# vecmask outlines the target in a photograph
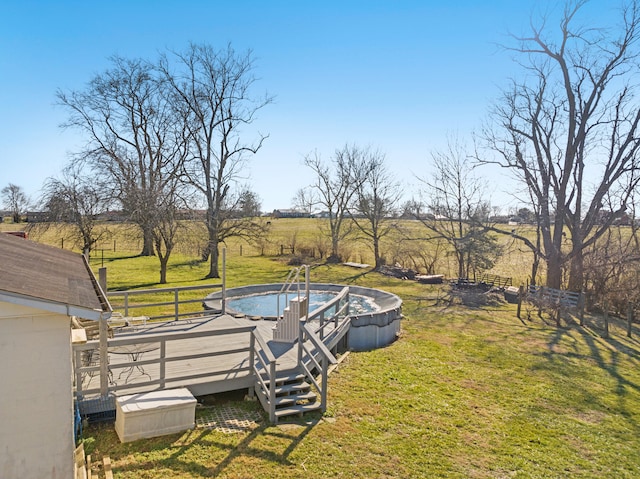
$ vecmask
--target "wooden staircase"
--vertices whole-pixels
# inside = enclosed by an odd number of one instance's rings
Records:
[[[275,406],[275,423],[280,418],[292,415],[302,416],[306,412],[316,411],[322,409],[322,405],[318,398],[317,394],[312,389],[312,385],[307,382],[304,374],[292,372],[278,374],[274,381],[275,387],[273,397],[270,393],[266,374],[263,375],[263,381],[257,381],[255,385],[255,391],[265,410],[269,411],[272,396]]]
[[[338,363],[330,348],[335,348],[338,341],[345,336],[349,329],[350,323],[348,312],[349,304],[349,287],[345,287],[334,297],[305,317],[298,313],[294,315],[293,330],[286,338],[272,338],[276,341],[283,339],[292,342],[298,353],[297,368],[278,371],[278,363],[270,347],[261,335],[254,331],[250,339],[250,354],[249,361],[255,380],[253,387],[249,389],[250,396],[257,395],[264,409],[269,415],[269,422],[277,423],[279,418],[294,415],[302,416],[306,412],[317,411],[326,412],[329,366]]]

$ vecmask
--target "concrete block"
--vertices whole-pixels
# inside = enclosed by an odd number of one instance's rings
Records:
[[[128,442],[143,438],[150,438],[184,431],[195,427],[195,414],[196,400],[187,388],[166,390],[135,394],[116,398],[116,416],[115,429],[121,442]]]

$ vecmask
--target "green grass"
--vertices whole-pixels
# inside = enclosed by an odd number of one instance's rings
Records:
[[[588,317],[586,329],[570,322],[559,329],[546,318],[516,319],[515,306],[502,303],[470,309],[446,300],[446,286],[428,286],[342,266],[315,265],[311,270],[312,281],[370,286],[388,290],[404,298],[402,336],[390,346],[372,351],[349,354],[329,379],[328,409],[325,415],[309,415],[301,420],[273,427],[265,420],[252,432],[230,435],[201,429],[155,439],[120,444],[111,425],[92,425],[84,431],[85,448],[96,457],[107,454],[111,457],[117,479],[168,478],[393,478],[445,477],[458,478],[640,478],[640,343],[637,329],[632,339],[625,336],[623,325],[615,323],[609,339],[604,339],[594,317]],[[245,247],[240,257],[238,243],[228,244],[227,280],[229,286],[282,281],[290,269],[284,258],[262,257]],[[111,288],[157,286],[157,259],[133,257],[133,252],[104,253]],[[173,257],[169,272],[170,285],[205,284],[206,265],[197,262],[186,249]],[[101,255],[90,261],[95,270],[102,265]],[[259,409],[258,404],[246,402],[240,406]]]
[[[329,242],[326,236],[326,219],[291,219],[272,219],[264,246],[264,255],[271,257],[279,255],[282,249],[287,253],[294,245],[298,254],[302,251],[312,251],[320,260],[319,245],[324,243],[325,249]],[[396,232],[383,240],[381,247],[382,254],[389,264],[397,264],[419,270],[424,269],[418,250],[426,257],[436,255],[433,242],[423,240],[430,235],[418,221],[401,221],[403,233]],[[184,222],[178,234],[177,245],[171,259],[172,268],[168,271],[168,281],[174,283],[190,282],[200,274],[207,274],[206,264],[196,261],[205,244],[206,233],[202,223]],[[119,223],[101,223],[96,230],[104,231],[91,256],[94,267],[103,263],[108,267],[122,258],[136,257],[140,251],[142,243],[138,229],[134,225]],[[504,246],[505,253],[499,260],[491,272],[500,275],[513,277],[514,284],[527,283],[532,256],[529,250],[516,243],[508,236],[498,236],[498,242]],[[127,261],[128,266],[118,266],[112,274],[111,283],[120,288],[143,287],[159,281],[159,262],[155,257],[147,263],[144,258]],[[44,230],[41,225],[35,224],[35,228],[29,231],[30,239],[79,251],[81,246],[74,239],[69,227],[58,225]],[[373,264],[374,260],[371,249],[366,241],[355,237],[350,237],[342,242],[341,252],[345,261]],[[259,256],[260,251],[256,245],[238,238],[230,238],[225,245],[230,263],[235,257],[248,256]],[[457,268],[454,258],[443,250],[437,253],[435,272],[450,277],[457,275]],[[0,232],[29,228],[27,224],[0,223]],[[520,234],[533,238],[534,230],[528,226],[517,227]],[[139,267],[143,267],[144,275],[135,273]],[[121,276],[113,276],[117,271],[122,271]],[[411,240],[406,240],[405,235],[412,236]]]
[[[86,431],[87,449],[97,455],[110,454],[117,478],[189,478],[208,477],[231,478],[322,478],[337,477],[360,478],[419,477],[504,478],[603,477],[630,478],[640,476],[640,342],[625,337],[621,326],[605,341],[598,331],[569,324],[559,330],[534,315],[532,320],[518,321],[513,305],[501,304],[470,309],[443,300],[445,287],[420,285],[346,267],[318,265],[312,269],[312,280],[379,287],[399,294],[405,301],[402,337],[388,347],[369,352],[351,353],[330,378],[328,410],[324,416],[314,415],[277,427],[264,422],[252,432],[231,435],[199,429],[178,435],[120,445],[111,426],[93,426]],[[289,268],[278,259],[246,256],[229,259],[229,285],[280,281]],[[243,407],[258,408],[256,403],[244,403]]]

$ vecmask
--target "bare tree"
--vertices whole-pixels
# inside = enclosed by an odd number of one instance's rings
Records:
[[[29,203],[29,199],[20,186],[10,183],[0,191],[3,201],[4,206],[11,212],[13,222],[18,224],[21,220],[22,213],[26,213]]]
[[[547,30],[548,22],[544,18],[538,27],[533,24],[531,35],[514,37],[519,45],[511,49],[519,54],[526,73],[526,80],[513,83],[493,112],[494,128],[488,128],[484,134],[491,148],[498,153],[498,158],[480,161],[494,162],[512,171],[516,177],[526,185],[539,208],[539,220],[542,239],[542,254],[547,266],[547,286],[561,288],[564,267],[570,266],[568,288],[579,291],[584,286],[583,253],[625,212],[630,194],[638,183],[638,160],[640,109],[635,98],[635,76],[639,72],[637,46],[640,15],[635,0],[623,10],[621,28],[617,31],[579,27],[577,17],[587,0],[576,0],[566,4],[556,32]],[[613,213],[603,222],[598,221],[603,205]],[[570,235],[570,246],[563,248],[567,231]],[[616,199],[605,206],[607,197]]]
[[[319,204],[319,198],[316,191],[314,189],[304,188],[300,188],[296,193],[292,201],[293,207],[300,210],[306,212],[310,217],[313,212],[314,208]]]
[[[241,190],[239,200],[239,216],[242,218],[253,218],[261,216],[261,202],[260,198],[258,194],[247,187]]]
[[[258,100],[251,95],[251,89],[256,80],[253,75],[254,61],[250,51],[243,55],[238,54],[230,47],[217,51],[207,45],[191,45],[186,52],[162,57],[160,68],[166,82],[171,86],[173,110],[183,116],[186,127],[184,133],[189,145],[189,157],[183,172],[185,181],[196,189],[202,196],[206,205],[206,224],[208,235],[208,243],[204,257],[210,258],[209,278],[219,278],[219,244],[232,236],[247,237],[261,230],[264,226],[248,218],[238,219],[233,217],[232,211],[237,208],[241,195],[233,191],[242,175],[248,155],[254,154],[260,149],[266,136],[258,134],[258,139],[254,144],[245,143],[241,137],[242,128],[252,124],[258,111],[272,101],[268,95]]]
[[[58,91],[57,96],[61,105],[65,106],[70,112],[69,119],[63,126],[77,128],[86,134],[88,142],[86,147],[76,154],[76,164],[88,163],[99,175],[102,183],[121,204],[124,211],[132,221],[140,226],[144,237],[142,255],[152,255],[154,251],[154,221],[158,219],[158,211],[166,211],[166,189],[174,189],[173,185],[182,168],[186,152],[183,118],[174,112],[169,101],[166,85],[156,72],[154,65],[146,61],[112,57],[111,68],[95,76],[84,90],[68,92]]]
[[[99,227],[97,219],[99,213],[106,211],[109,203],[108,197],[95,179],[71,165],[63,170],[61,178],[50,178],[45,181],[43,192],[40,202],[49,222],[43,223],[34,223],[33,228],[39,230],[45,229],[55,223],[65,223],[74,227],[72,236],[80,245],[84,254],[88,257],[94,247],[107,233],[105,229]]]
[[[369,240],[374,256],[376,270],[385,264],[381,251],[381,241],[391,233],[397,226],[397,210],[401,195],[400,187],[386,167],[384,160],[384,155],[378,152],[371,152],[371,168],[361,188],[356,191],[357,201],[355,205],[353,219],[360,232]]]
[[[489,203],[486,199],[486,188],[483,182],[476,176],[465,148],[458,140],[451,138],[445,151],[433,151],[432,156],[433,175],[426,179],[421,179],[425,187],[423,192],[426,202],[424,206],[420,205],[415,215],[431,234],[427,239],[447,242],[456,260],[458,278],[466,278],[476,271],[490,269],[499,254],[499,250],[496,239],[488,233]]]
[[[179,211],[170,191],[166,196],[166,200],[160,203],[155,211],[156,217],[153,221],[153,235],[154,245],[160,264],[160,278],[159,282],[162,284],[167,284],[167,276],[168,262],[176,244],[176,235],[180,227],[180,223],[178,220],[178,215]]]
[[[328,216],[329,230],[329,235],[331,239],[331,254],[326,261],[335,262],[340,261],[339,242],[352,232],[349,211],[353,206],[352,201],[356,196],[356,192],[360,189],[378,160],[369,149],[355,146],[345,145],[342,149],[336,150],[330,164],[324,163],[317,152],[305,158],[305,164],[313,170],[316,176],[316,180],[312,187],[317,193],[319,198],[319,205],[325,209]]]

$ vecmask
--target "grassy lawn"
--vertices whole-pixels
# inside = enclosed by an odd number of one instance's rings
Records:
[[[621,324],[612,331],[611,339],[602,339],[599,331],[570,324],[560,329],[532,314],[532,320],[518,321],[513,305],[501,304],[470,309],[443,300],[445,288],[421,285],[341,266],[317,266],[312,269],[312,281],[374,286],[394,292],[404,299],[403,335],[388,348],[349,354],[330,378],[328,411],[324,416],[308,415],[303,419],[272,426],[264,419],[254,431],[230,435],[205,429],[121,445],[111,425],[94,425],[85,432],[87,450],[97,455],[110,454],[117,478],[217,477],[221,478],[338,477],[352,478],[423,477],[497,478],[526,477],[640,477],[640,354],[640,341],[626,338]],[[228,276],[230,285],[281,281],[290,267],[283,262],[263,257],[230,257]],[[239,403],[242,408],[258,408],[257,403]]]
[[[447,286],[428,286],[342,266],[319,265],[312,268],[311,281],[378,287],[395,293],[404,299],[402,335],[393,345],[373,351],[348,354],[329,380],[328,412],[323,416],[311,415],[273,427],[264,419],[250,432],[230,434],[204,429],[153,439],[120,444],[111,424],[94,424],[84,431],[85,448],[95,456],[110,455],[117,478],[333,478],[411,478],[434,477],[473,478],[640,478],[640,332],[636,329],[633,338],[626,338],[624,325],[614,322],[609,340],[603,338],[597,317],[587,317],[587,327],[581,328],[571,321],[557,329],[554,322],[531,313],[530,319],[518,320],[514,305],[498,303],[469,308],[447,301]],[[92,268],[108,267],[109,289],[158,287],[158,259],[137,257],[135,240],[125,251],[120,247],[127,242],[119,237],[116,252],[105,248],[91,257]],[[231,242],[227,246],[227,286],[281,282],[290,270],[285,259],[258,255],[250,247]],[[205,284],[217,281],[203,279],[207,269],[187,247],[173,255],[169,272],[170,286]],[[526,258],[513,253],[505,257],[496,273],[516,277],[527,274]],[[220,396],[211,399],[214,408],[228,400],[242,409],[259,410],[258,404]],[[298,241],[311,237],[302,225]],[[278,223],[283,238],[290,223]],[[205,414],[208,409],[199,407],[197,415]]]

